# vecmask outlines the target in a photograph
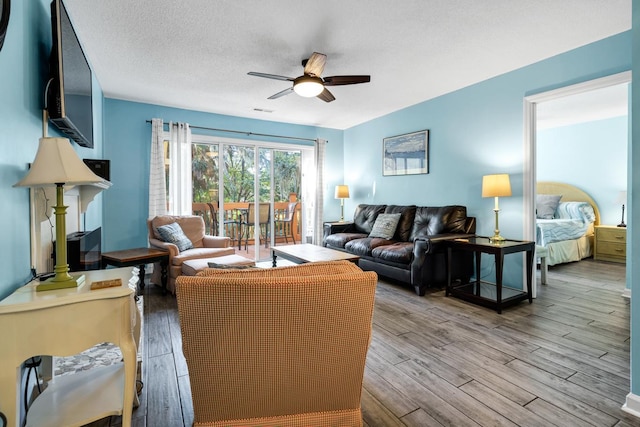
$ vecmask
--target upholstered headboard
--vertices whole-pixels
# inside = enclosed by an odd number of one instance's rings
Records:
[[[600,215],[597,204],[595,202],[587,193],[572,185],[558,182],[537,182],[537,186],[536,190],[537,194],[545,194],[562,195],[561,202],[580,201],[584,201],[590,203],[593,208],[596,217],[594,225],[600,225]]]

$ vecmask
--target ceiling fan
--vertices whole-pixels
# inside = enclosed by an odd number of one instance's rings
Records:
[[[370,82],[370,75],[364,75],[333,76],[322,78],[321,75],[324,69],[326,61],[326,55],[320,53],[314,52],[311,57],[302,61],[302,65],[304,69],[303,75],[295,78],[278,75],[255,72],[249,72],[248,75],[293,82],[292,86],[269,97],[268,99],[275,99],[289,94],[294,91],[301,96],[306,97],[317,97],[326,102],[330,102],[336,99],[326,86],[350,85]]]

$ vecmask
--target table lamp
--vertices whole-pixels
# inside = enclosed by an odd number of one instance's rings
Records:
[[[56,264],[54,268],[54,277],[41,282],[35,289],[41,291],[76,287],[82,284],[84,280],[84,275],[75,276],[69,275],[69,267],[67,263],[66,226],[65,221],[67,206],[64,206],[64,185],[79,186],[90,185],[94,187],[93,191],[87,191],[95,194],[111,184],[92,172],[78,156],[72,147],[69,140],[65,138],[42,137],[39,142],[39,146],[34,160],[27,175],[13,186],[22,187],[56,187],[56,204],[54,208],[56,219]]]
[[[337,185],[335,188],[335,198],[341,200],[341,213],[340,222],[344,222],[344,199],[348,199],[350,197],[349,193],[349,189],[348,185]]]
[[[618,227],[626,227],[626,225],[624,221],[624,216],[625,206],[627,199],[627,191],[620,191],[617,198],[617,202],[622,205],[622,216],[621,223],[616,226]]]
[[[511,196],[512,195],[509,177],[509,174],[495,174],[491,175],[487,175],[483,176],[482,191],[482,197],[495,197],[495,205],[494,209],[495,215],[495,225],[494,236],[490,237],[490,242],[495,243],[503,242],[506,239],[500,235],[499,226],[499,197]]]

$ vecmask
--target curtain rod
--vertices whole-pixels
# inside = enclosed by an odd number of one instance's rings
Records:
[[[298,137],[287,136],[268,134],[259,133],[255,133],[247,131],[240,131],[214,128],[189,125],[193,129],[198,129],[215,131],[231,133],[241,134],[249,136],[256,136],[271,137],[287,139],[306,141],[315,142],[316,140],[314,139]],[[152,123],[152,120],[146,120],[147,123]],[[163,122],[163,126],[165,124],[169,125],[169,122]]]

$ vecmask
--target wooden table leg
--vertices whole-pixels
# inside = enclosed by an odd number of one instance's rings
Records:
[[[503,262],[504,258],[502,253],[495,253],[496,275],[496,298],[497,310],[498,314],[502,314],[502,291],[503,269]]]

